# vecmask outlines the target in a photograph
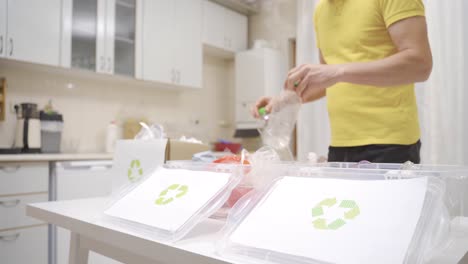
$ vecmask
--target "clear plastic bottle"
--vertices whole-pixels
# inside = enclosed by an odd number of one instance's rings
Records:
[[[105,151],[108,153],[113,153],[114,151],[116,142],[118,138],[118,127],[116,123],[116,121],[112,121],[108,126],[107,128],[106,139]]]
[[[290,144],[301,104],[301,99],[294,92],[288,91],[284,91],[277,97],[273,98],[273,108],[271,113],[267,113],[265,109],[259,109],[259,114],[261,115],[263,124],[261,129],[259,129],[264,146],[269,146],[276,150],[281,157],[281,160],[294,160],[290,148]]]

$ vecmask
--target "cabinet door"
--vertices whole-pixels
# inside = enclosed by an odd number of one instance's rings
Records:
[[[115,50],[115,41],[116,19],[116,0],[106,0],[105,17],[105,54],[106,64],[105,73],[112,74],[114,73],[115,58],[114,54]]]
[[[226,46],[228,50],[231,50],[236,52],[246,50],[247,48],[247,17],[231,10],[226,9],[225,16],[225,26]]]
[[[71,31],[71,67],[76,68],[94,71],[98,68],[103,68],[103,57],[99,62],[99,67],[97,67],[97,27],[98,5],[97,0],[73,0],[72,6]],[[67,25],[67,22],[63,23]]]
[[[135,75],[135,50],[136,20],[136,0],[112,0],[115,4],[115,19],[113,20],[115,31],[115,35],[113,36],[114,44],[113,51],[114,49],[114,73],[116,74],[134,77]]]
[[[226,44],[226,39],[224,33],[225,8],[208,0],[204,0],[203,3],[203,43],[220,48],[225,48]]]
[[[174,56],[174,42],[175,36],[174,32],[175,14],[175,0],[143,0],[143,28],[142,33],[143,59],[143,79],[167,83],[175,83]]]
[[[100,73],[108,73],[109,65],[108,67],[109,62],[109,58],[107,57],[106,44],[107,36],[106,32],[107,28],[106,29],[107,23],[107,5],[106,0],[97,0],[97,25],[96,48],[96,54],[97,60],[96,67],[96,71]],[[77,1],[82,1],[80,0],[74,0]]]
[[[174,50],[176,66],[176,83],[183,86],[193,87],[198,88],[202,88],[202,52],[203,54],[201,37],[202,33],[202,27],[201,23],[202,15],[202,4],[201,0],[176,0],[175,19],[176,23],[175,34],[176,32],[175,45],[171,48]]]
[[[0,0],[0,57],[4,57],[6,53],[6,43],[7,35],[6,37],[7,27],[7,0]]]
[[[2,264],[26,264],[24,263],[44,264],[48,264],[48,229],[47,225],[36,227],[0,232],[0,259]]]
[[[44,0],[40,1],[34,0],[8,0],[8,15],[7,24],[8,28],[7,53],[7,57],[14,59],[36,63],[59,66],[60,51],[61,23],[61,0]]]

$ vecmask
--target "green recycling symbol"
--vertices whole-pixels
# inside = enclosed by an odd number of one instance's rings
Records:
[[[313,224],[316,229],[323,230],[336,230],[340,228],[345,225],[347,221],[355,219],[360,213],[360,209],[354,200],[343,200],[338,204],[337,198],[329,198],[325,199],[316,205],[312,210],[312,216],[314,219]],[[334,219],[328,220],[324,214],[324,207],[331,208],[338,205],[339,208],[348,209],[343,215],[344,216]]]
[[[173,184],[161,192],[158,198],[155,202],[158,205],[165,205],[170,203],[174,201],[174,197],[170,197],[166,198],[166,196],[169,192],[173,191],[177,191],[178,192],[175,196],[175,198],[180,198],[185,195],[188,191],[189,190],[187,185]]]
[[[131,161],[130,166],[128,169],[127,175],[129,180],[132,182],[133,182],[139,179],[143,174],[143,169],[141,166],[140,160],[136,159]]]

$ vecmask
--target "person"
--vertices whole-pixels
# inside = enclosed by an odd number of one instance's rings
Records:
[[[414,82],[422,82],[428,79],[432,70],[432,56],[428,37],[423,0],[321,0],[316,7],[314,17],[316,36],[320,57],[320,64],[304,64],[291,70],[288,74],[285,84],[285,89],[296,91],[304,103],[311,102],[326,96],[331,129],[331,143],[327,159],[331,162],[358,162],[364,160],[379,163],[403,163],[407,161],[420,164],[420,131],[414,86]],[[258,117],[258,108],[266,107],[267,112],[271,111],[274,100],[270,97],[262,97],[257,102],[253,110],[253,116]]]

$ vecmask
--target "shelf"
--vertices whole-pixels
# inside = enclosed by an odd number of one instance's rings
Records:
[[[129,1],[119,0],[117,0],[116,3],[116,5],[127,8],[134,9],[135,9],[135,4],[133,0],[133,3],[129,3]]]
[[[116,34],[115,39],[115,40],[121,42],[129,44],[133,44],[132,45],[136,42],[134,40],[129,38],[118,36]]]
[[[243,14],[246,15],[253,15],[259,13],[259,9],[257,8],[244,3],[239,0],[209,0],[211,1],[224,6],[228,8]]]

